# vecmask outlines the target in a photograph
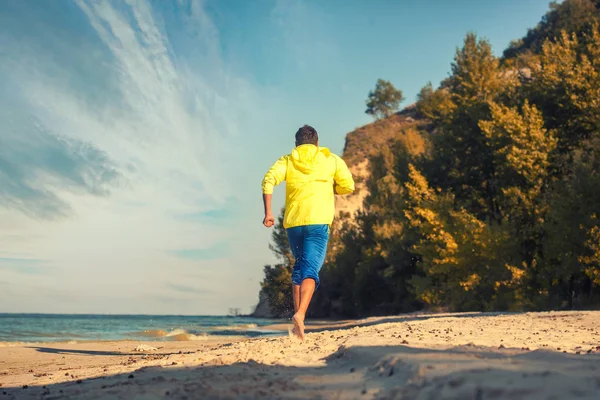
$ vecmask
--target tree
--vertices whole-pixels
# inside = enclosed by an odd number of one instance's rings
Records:
[[[282,263],[275,265],[266,265],[264,268],[264,278],[261,284],[261,297],[267,300],[270,310],[275,316],[281,317],[291,315],[294,309],[293,300],[291,291],[292,285],[292,270],[294,262],[293,256],[289,247],[287,235],[283,226],[283,222],[285,210],[283,209],[274,228],[272,236],[274,242],[268,246],[280,259]]]
[[[429,83],[422,88],[417,97],[417,110],[420,115],[421,116],[429,119],[437,125],[442,125],[451,115],[455,108],[455,104],[450,99],[450,94],[448,90],[444,88],[434,90],[430,81]]]
[[[594,225],[587,233],[588,239],[585,243],[589,254],[579,257],[579,261],[585,266],[584,272],[595,285],[600,285],[600,228],[598,225]],[[590,219],[595,221],[597,220],[597,216],[593,214]]]
[[[444,83],[443,88],[438,90],[438,99],[433,98],[433,94],[427,86],[419,96],[425,103],[417,108],[427,110],[426,104],[432,100],[442,108],[435,113],[429,111],[429,115],[440,116],[434,123],[440,134],[433,136],[435,156],[428,175],[433,185],[452,191],[456,196],[456,200],[479,218],[485,219],[490,218],[498,220],[498,207],[496,203],[498,189],[492,185],[494,173],[491,151],[479,126],[479,120],[490,118],[490,102],[503,101],[504,94],[516,85],[516,78],[502,75],[498,60],[493,54],[490,43],[470,33],[465,38],[463,48],[457,49],[452,67],[452,73]]]
[[[542,49],[542,45],[548,40],[553,40],[561,35],[562,30],[568,34],[575,33],[579,35],[585,32],[590,26],[596,22],[600,22],[600,1],[595,0],[595,5],[592,0],[566,0],[560,3],[553,1],[550,5],[550,9],[535,28],[529,29],[527,34],[524,38],[512,41],[509,46],[504,52],[504,59],[512,58],[527,52],[540,53]]]
[[[557,130],[558,148],[562,153],[571,151],[600,127],[600,29],[596,23],[589,33],[583,34],[580,38],[574,34],[568,35],[565,30],[555,41],[548,41],[543,44],[539,62],[532,72],[532,81],[528,89],[532,102],[542,111],[547,127]]]
[[[452,73],[448,81],[449,88],[453,95],[452,97],[458,107],[471,108],[475,111],[486,113],[487,108],[484,104],[497,98],[507,84],[499,72],[499,61],[493,54],[489,41],[482,39],[478,39],[474,33],[468,33],[464,41],[463,47],[457,50],[454,61],[451,66]],[[482,115],[473,115],[475,120]]]
[[[537,277],[537,259],[542,250],[541,239],[544,235],[543,223],[548,211],[548,205],[544,196],[549,180],[550,158],[557,144],[553,132],[544,128],[544,121],[540,111],[526,101],[521,110],[494,103],[490,104],[492,118],[488,121],[482,120],[479,124],[492,151],[492,159],[495,172],[493,186],[498,188],[497,202],[499,210],[500,221],[511,229],[513,237],[518,238],[518,247],[514,249],[522,263],[528,282],[536,281]],[[525,284],[522,289],[532,285]]]
[[[366,113],[373,116],[377,119],[388,117],[398,110],[400,104],[404,99],[402,91],[394,87],[391,82],[380,79],[378,79],[375,90],[369,92],[368,98],[366,101],[367,108]]]
[[[269,249],[281,260],[284,265],[289,266],[293,266],[294,262],[294,257],[290,248],[287,233],[283,225],[283,222],[285,214],[285,209],[282,209],[278,219],[277,223],[274,227],[272,237],[273,243],[269,244]]]
[[[573,304],[573,297],[583,292],[586,286],[590,292],[590,282],[598,284],[597,256],[598,222],[597,215],[600,202],[600,135],[596,134],[591,139],[585,140],[579,148],[573,152],[573,161],[569,171],[557,182],[553,186],[549,202],[549,214],[545,221],[544,254],[540,261],[543,265],[545,278],[552,283],[549,287],[560,300],[567,300],[569,309]]]
[[[521,212],[528,212],[541,217],[537,209],[536,203],[547,180],[551,152],[555,149],[556,143],[553,133],[544,128],[544,121],[542,116],[535,106],[530,106],[526,100],[521,111],[494,103],[490,103],[491,111],[491,120],[481,120],[479,125],[487,140],[487,144],[492,151],[495,174],[495,184],[500,190],[499,197],[500,211],[506,217],[522,217]]]
[[[405,185],[407,192],[407,207],[404,214],[419,237],[412,250],[421,257],[418,264],[423,274],[413,276],[411,283],[419,299],[432,306],[447,306],[458,311],[508,308],[518,294],[514,289],[518,284],[522,274],[520,269],[503,257],[510,243],[508,232],[501,226],[489,225],[480,220],[463,208],[456,208],[453,194],[437,191],[430,187],[425,177],[411,164],[409,168],[409,180]]]

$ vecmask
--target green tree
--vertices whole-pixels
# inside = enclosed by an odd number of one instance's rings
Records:
[[[510,46],[504,51],[504,58],[513,58],[519,55],[527,52],[540,53],[545,42],[549,40],[553,40],[561,35],[562,30],[569,34],[574,33],[580,35],[584,33],[590,26],[596,22],[600,22],[600,2],[597,0],[565,0],[560,3],[553,1],[550,5],[550,9],[544,16],[539,24],[532,29],[529,29],[527,34],[524,38],[511,42]]]
[[[367,108],[366,113],[373,116],[377,119],[388,117],[398,110],[400,104],[404,99],[402,91],[394,87],[392,83],[378,78],[378,80],[374,91],[370,91],[366,102]]]
[[[290,249],[286,232],[283,225],[284,214],[285,210],[282,210],[274,229],[272,236],[274,242],[268,246],[278,257],[282,263],[275,265],[266,265],[264,268],[264,277],[261,283],[261,288],[262,296],[267,300],[271,311],[275,316],[282,317],[292,315],[294,309],[292,293],[292,271],[294,259]]]
[[[600,225],[595,225],[588,230],[585,245],[587,249],[587,254],[579,257],[579,260],[585,267],[584,271],[593,284],[600,286]],[[595,213],[589,218],[592,220],[597,221],[598,217]]]
[[[530,289],[536,290],[539,285],[535,284],[538,263],[537,258],[542,250],[541,242],[544,235],[543,224],[548,212],[548,208],[544,193],[549,181],[549,174],[551,155],[557,144],[552,131],[545,129],[542,114],[526,101],[521,110],[491,103],[491,120],[480,121],[480,126],[492,151],[495,175],[494,186],[499,188],[498,199],[499,211],[502,223],[510,229],[513,237],[519,239],[518,250],[518,259],[522,260],[522,270],[525,275],[521,282],[524,286],[519,289],[533,295]]]
[[[430,81],[428,84],[423,87],[417,96],[417,110],[421,117],[429,119],[438,125],[443,125],[450,117],[455,110],[456,105],[451,100],[449,91],[445,88],[434,90]]]
[[[423,274],[414,276],[411,282],[419,299],[432,306],[446,306],[457,311],[508,308],[517,294],[514,290],[522,275],[520,269],[510,263],[504,255],[510,242],[508,232],[499,226],[489,226],[475,217],[463,208],[456,208],[453,194],[438,192],[430,187],[426,179],[414,166],[410,165],[410,178],[406,185],[408,193],[408,206],[405,212],[410,225],[417,232],[418,238],[413,251],[421,257],[418,265]]]
[[[452,73],[448,80],[448,85],[454,101],[459,108],[472,109],[470,115],[475,119],[487,114],[487,103],[496,99],[507,84],[501,76],[499,68],[499,59],[494,56],[489,41],[482,39],[478,39],[474,33],[467,33],[462,49],[457,50],[454,61],[451,66]],[[472,111],[478,111],[482,114],[473,115]]]
[[[536,107],[531,105],[526,101],[522,108],[522,112],[515,108],[511,108],[494,103],[490,103],[491,111],[491,120],[481,120],[479,124],[487,140],[487,145],[492,151],[492,158],[495,173],[494,177],[495,181],[494,185],[500,188],[498,203],[500,212],[504,219],[513,221],[518,220],[523,224],[536,222],[534,220],[543,218],[543,212],[539,208],[540,196],[544,187],[548,182],[548,172],[550,165],[551,154],[557,145],[553,132],[545,129],[543,117]],[[523,225],[519,224],[519,229],[523,229]]]
[[[498,60],[493,54],[489,41],[479,39],[471,33],[466,36],[462,49],[457,49],[450,76],[444,83],[443,88],[448,94],[440,94],[438,104],[443,104],[444,117],[433,122],[439,133],[433,137],[434,155],[432,162],[424,168],[433,185],[453,192],[460,205],[470,210],[479,218],[496,220],[500,219],[497,201],[499,189],[494,184],[494,165],[492,159],[492,152],[478,122],[490,118],[490,102],[502,102],[505,93],[517,85],[516,76],[502,76]],[[421,96],[425,99],[429,97],[427,89]]]
[[[362,229],[368,246],[363,248],[360,262],[355,265],[357,278],[354,287],[357,307],[360,314],[387,314],[410,310],[412,295],[409,291],[408,281],[414,271],[414,258],[410,253],[411,245],[406,219],[403,214],[404,202],[404,189],[399,180],[403,173],[401,164],[410,161],[409,148],[423,148],[422,138],[409,131],[409,136],[405,135],[390,148],[382,148],[380,154],[371,159],[371,176],[368,182],[369,195],[365,202],[366,212],[362,217]]]
[[[261,290],[269,305],[271,313],[276,317],[292,316],[294,308],[292,294],[291,290],[292,286],[291,273],[291,267],[284,264],[278,264],[276,265],[266,265],[264,268],[264,277],[261,286]]]
[[[600,201],[600,135],[596,134],[593,138],[585,141],[573,153],[571,169],[554,184],[549,200],[549,213],[544,225],[546,234],[543,243],[544,252],[539,261],[543,268],[541,277],[542,288],[548,292],[550,305],[557,305],[566,300],[569,308],[573,307],[573,297],[582,292],[582,288],[587,286],[591,290],[591,283],[596,282],[595,265],[595,247],[594,243],[598,222],[597,218]]]
[[[272,236],[272,243],[269,244],[269,248],[281,261],[284,265],[289,266],[293,266],[295,260],[293,254],[289,245],[288,236],[283,224],[285,212],[285,209],[282,209],[279,216],[276,224],[275,224]]]
[[[564,31],[556,42],[548,41],[544,43],[538,64],[532,72],[532,79],[526,90],[528,96],[535,105],[542,111],[548,127],[557,131],[558,149],[564,154],[574,149],[583,140],[587,138],[600,127],[600,31],[596,24],[592,31],[579,38],[575,34],[569,35]]]

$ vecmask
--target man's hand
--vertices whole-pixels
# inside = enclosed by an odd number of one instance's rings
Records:
[[[271,206],[272,194],[263,194],[263,199],[265,216],[263,222],[264,226],[268,228],[272,227],[274,225],[275,221],[271,211]]]
[[[266,213],[264,218],[263,223],[265,227],[269,228],[273,226],[275,222],[274,216],[269,212],[270,213]]]

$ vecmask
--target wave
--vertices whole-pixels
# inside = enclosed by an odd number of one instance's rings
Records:
[[[236,331],[243,331],[251,329],[257,329],[259,325],[252,323],[251,324],[229,325],[221,326],[217,326],[211,327],[211,330],[217,330]]]
[[[218,336],[257,336],[261,332],[257,324],[248,324],[230,325],[206,327],[201,331],[189,330],[178,328],[169,331],[158,329],[146,330],[139,332],[133,332],[127,336],[136,337],[153,338],[158,340],[183,341],[204,340],[211,337]]]
[[[210,336],[206,333],[190,332],[183,329],[174,329],[172,332],[168,332],[166,336],[167,340],[176,341],[194,341],[206,339]]]
[[[182,333],[178,334],[169,336],[169,340],[176,341],[194,341],[205,340],[210,338],[210,336],[205,334],[197,335],[190,333]]]
[[[199,340],[206,339],[209,335],[206,333],[188,331],[184,329],[178,329],[180,328],[169,331],[157,329],[155,330],[146,330],[139,332],[133,332],[128,336],[137,337],[142,337],[160,339],[172,341],[186,341]]]
[[[144,337],[157,338],[166,337],[168,333],[167,331],[157,329],[155,330],[146,330],[139,332],[134,332],[129,335],[134,336],[139,336]]]

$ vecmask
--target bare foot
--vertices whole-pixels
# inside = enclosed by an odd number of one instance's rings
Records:
[[[303,314],[297,313],[292,317],[293,325],[294,323],[293,333],[297,335],[300,339],[300,340],[304,340],[304,332],[305,328],[304,323],[305,315]]]

